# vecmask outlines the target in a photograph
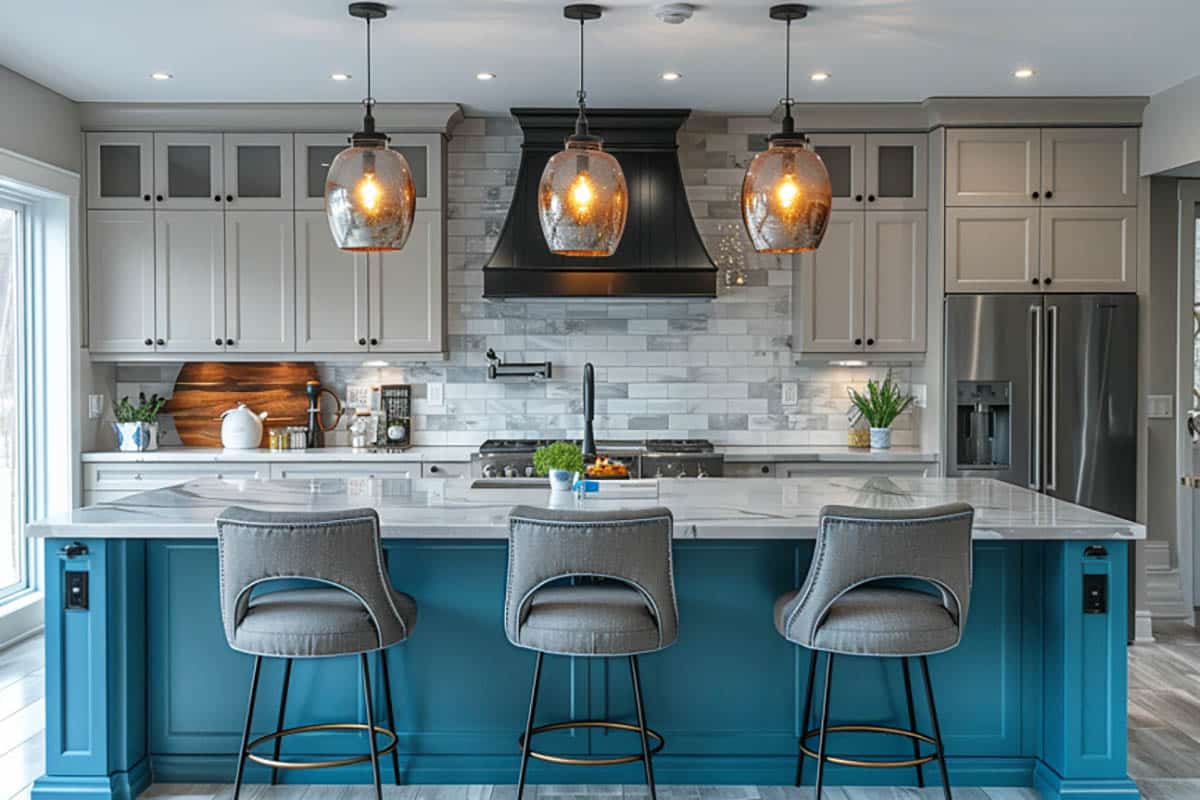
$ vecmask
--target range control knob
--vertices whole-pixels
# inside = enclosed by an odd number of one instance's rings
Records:
[[[683,469],[682,468],[676,477],[680,479],[687,478],[688,476],[685,470]]]
[[[517,470],[514,466],[510,465],[505,465],[503,469],[503,474],[505,478],[514,478],[518,476]]]
[[[496,469],[494,465],[489,463],[484,465],[482,469],[482,474],[484,478],[492,479],[496,477]]]
[[[696,478],[705,478],[709,477],[707,472],[705,472],[702,467],[697,473]]]
[[[660,479],[664,477],[661,469],[656,469],[654,476],[656,479]]]
[[[526,466],[524,469],[524,475],[526,478],[530,478],[534,477],[534,466]]]

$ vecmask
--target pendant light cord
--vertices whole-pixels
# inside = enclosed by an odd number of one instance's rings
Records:
[[[785,69],[785,96],[782,101],[785,111],[782,123],[783,135],[790,137],[795,133],[795,127],[792,112],[793,101],[790,90],[790,79],[791,65],[790,52],[792,19],[789,17],[786,22]]]
[[[367,95],[364,102],[369,107],[374,104],[374,99],[372,96],[371,33],[371,19],[367,16],[366,23],[367,86]]]
[[[585,54],[584,19],[580,17],[579,38],[579,88],[577,92],[578,113],[575,128],[575,137],[585,137],[589,135],[589,129],[586,114],[585,70]]]

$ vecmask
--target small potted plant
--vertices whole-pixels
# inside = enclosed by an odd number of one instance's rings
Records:
[[[533,458],[535,473],[540,476],[549,476],[552,491],[571,491],[574,476],[583,471],[583,459],[581,450],[576,444],[560,441],[538,448],[535,452]]]
[[[895,419],[911,405],[914,398],[904,392],[894,380],[889,372],[882,382],[878,382],[873,379],[868,380],[865,394],[859,392],[852,387],[847,388],[853,405],[870,426],[870,448],[875,449],[886,449],[891,447],[891,426]]]
[[[166,398],[159,398],[156,393],[147,399],[144,393],[139,393],[138,404],[131,404],[128,397],[123,397],[114,409],[115,420],[113,427],[116,433],[119,450],[125,452],[138,452],[158,449],[158,426],[157,417],[166,402]]]

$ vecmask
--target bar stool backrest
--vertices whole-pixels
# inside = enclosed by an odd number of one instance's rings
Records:
[[[673,516],[667,508],[597,512],[552,510],[521,506],[510,513],[509,556],[505,608],[505,630],[510,641],[518,644],[520,627],[527,614],[532,597],[538,590],[559,579],[573,577],[602,577],[624,582],[640,591],[658,628],[661,648],[673,643],[677,637],[678,616],[673,576],[672,549]]]
[[[959,503],[929,508],[898,511],[826,506],[821,511],[817,542],[810,568],[786,626],[799,643],[810,647],[831,606],[845,593],[865,584],[886,579],[912,579],[930,584],[941,592],[944,607],[956,621],[960,640],[968,615],[972,578],[972,529],[974,509],[968,505]]]
[[[217,518],[222,619],[228,641],[233,647],[236,630],[247,614],[253,589],[266,582],[293,577],[319,582],[352,594],[362,604],[379,634],[380,643],[406,638],[406,625],[396,605],[385,570],[378,515],[373,509],[354,509],[323,513],[265,512],[231,506]]]

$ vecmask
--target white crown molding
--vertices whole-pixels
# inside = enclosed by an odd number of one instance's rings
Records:
[[[959,98],[953,97],[939,97],[929,98],[921,104],[926,111],[929,128],[944,127],[992,126],[1140,126],[1149,97],[1064,97],[1042,98],[982,97]]]
[[[96,103],[80,103],[82,129],[86,131],[117,131],[121,130],[263,132],[284,131],[322,132],[351,132],[360,128],[363,111],[359,103]],[[439,133],[446,135],[463,117],[462,107],[455,103],[379,103],[374,112],[379,129],[391,133]]]

